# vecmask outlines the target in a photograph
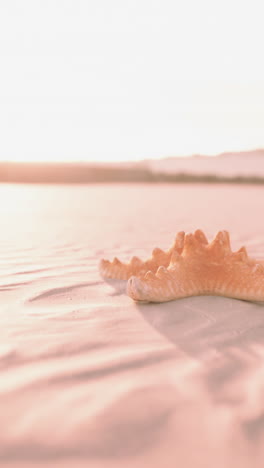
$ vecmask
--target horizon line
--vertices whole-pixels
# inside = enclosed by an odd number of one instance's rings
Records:
[[[233,154],[240,155],[248,153],[253,153],[264,152],[264,148],[261,147],[248,150],[240,150],[234,151],[228,150],[220,153],[212,154],[195,153],[187,155],[176,155],[145,158],[132,160],[131,159],[123,160],[116,160],[112,159],[104,160],[80,159],[76,160],[72,159],[64,159],[66,160],[58,159],[41,159],[35,160],[29,159],[17,160],[16,158],[12,159],[0,159],[0,164],[65,164],[133,164],[145,162],[153,160],[164,160],[178,158],[195,158],[199,157],[204,158],[210,157],[208,158],[220,157],[226,155]]]

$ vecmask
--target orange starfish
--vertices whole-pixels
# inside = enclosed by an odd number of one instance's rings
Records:
[[[149,302],[163,302],[190,296],[203,295],[216,295],[255,301],[264,301],[264,268],[261,261],[257,261],[248,257],[245,247],[243,247],[236,252],[232,252],[230,246],[229,233],[225,231],[220,231],[209,245],[205,235],[200,229],[193,234],[178,233],[172,247],[166,252],[155,248],[151,258],[144,262],[135,256],[128,264],[123,264],[116,258],[112,263],[103,259],[100,263],[100,270],[102,275],[111,278],[128,279],[127,290],[128,295],[136,301]]]
[[[174,251],[168,268],[159,267],[156,273],[148,272],[141,278],[133,276],[128,280],[127,291],[128,295],[137,301],[152,302],[162,302],[190,296],[205,295],[216,295],[252,301],[264,301],[264,268],[261,263],[248,257],[245,247],[243,247],[236,252],[231,251],[228,231],[220,231],[211,243],[200,241],[196,235],[190,234],[185,235],[183,249],[181,255]]]

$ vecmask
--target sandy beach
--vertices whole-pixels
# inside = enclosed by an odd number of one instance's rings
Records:
[[[90,186],[54,186],[0,185],[0,335],[0,410],[1,420],[0,443],[0,466],[14,468],[50,467],[129,468],[263,468],[264,450],[264,305],[219,297],[194,297],[163,304],[136,304],[125,293],[126,282],[102,279],[99,274],[98,265],[100,258],[128,260],[132,256],[148,257],[154,247],[169,248],[178,230],[190,231],[203,228],[210,240],[220,228],[229,230],[233,250],[245,244],[251,256],[264,259],[264,186],[203,185],[97,185]]]

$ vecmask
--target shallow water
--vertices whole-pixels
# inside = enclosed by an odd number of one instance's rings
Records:
[[[0,436],[0,466],[23,467],[39,466],[140,467],[208,467],[262,468],[264,451],[264,364],[264,306],[225,298],[209,297],[190,298],[165,304],[137,305],[126,296],[124,283],[117,281],[104,282],[98,273],[98,262],[101,257],[127,260],[133,255],[148,256],[156,245],[167,249],[179,230],[191,231],[198,228],[204,229],[210,238],[220,229],[230,230],[233,249],[245,244],[250,255],[264,258],[264,188],[259,186],[201,185],[98,185],[86,186],[52,186],[0,185],[0,318],[1,322],[0,359],[0,409],[2,430]]]

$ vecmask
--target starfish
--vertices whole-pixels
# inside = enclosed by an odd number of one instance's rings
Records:
[[[151,258],[145,261],[134,256],[129,263],[122,263],[116,257],[111,263],[107,260],[101,260],[99,268],[103,277],[128,280],[127,287],[127,293],[133,300],[141,302],[164,302],[195,295],[216,295],[252,301],[264,301],[264,269],[263,262],[248,257],[245,247],[241,247],[237,252],[231,252],[229,233],[221,230],[210,244],[202,230],[197,230],[192,234],[186,234],[182,231],[178,233],[172,247],[166,251],[157,248],[153,250]]]
[[[264,301],[264,265],[259,261],[249,258],[245,247],[241,247],[236,253],[231,251],[229,235],[228,231],[220,231],[209,245],[200,232],[200,236],[189,234],[185,234],[183,248],[181,253],[173,251],[170,262],[169,267],[160,266],[156,272],[148,272],[142,277],[133,276],[128,280],[127,289],[128,295],[136,301],[151,302],[163,302],[191,296],[204,295],[215,295],[251,301]]]

